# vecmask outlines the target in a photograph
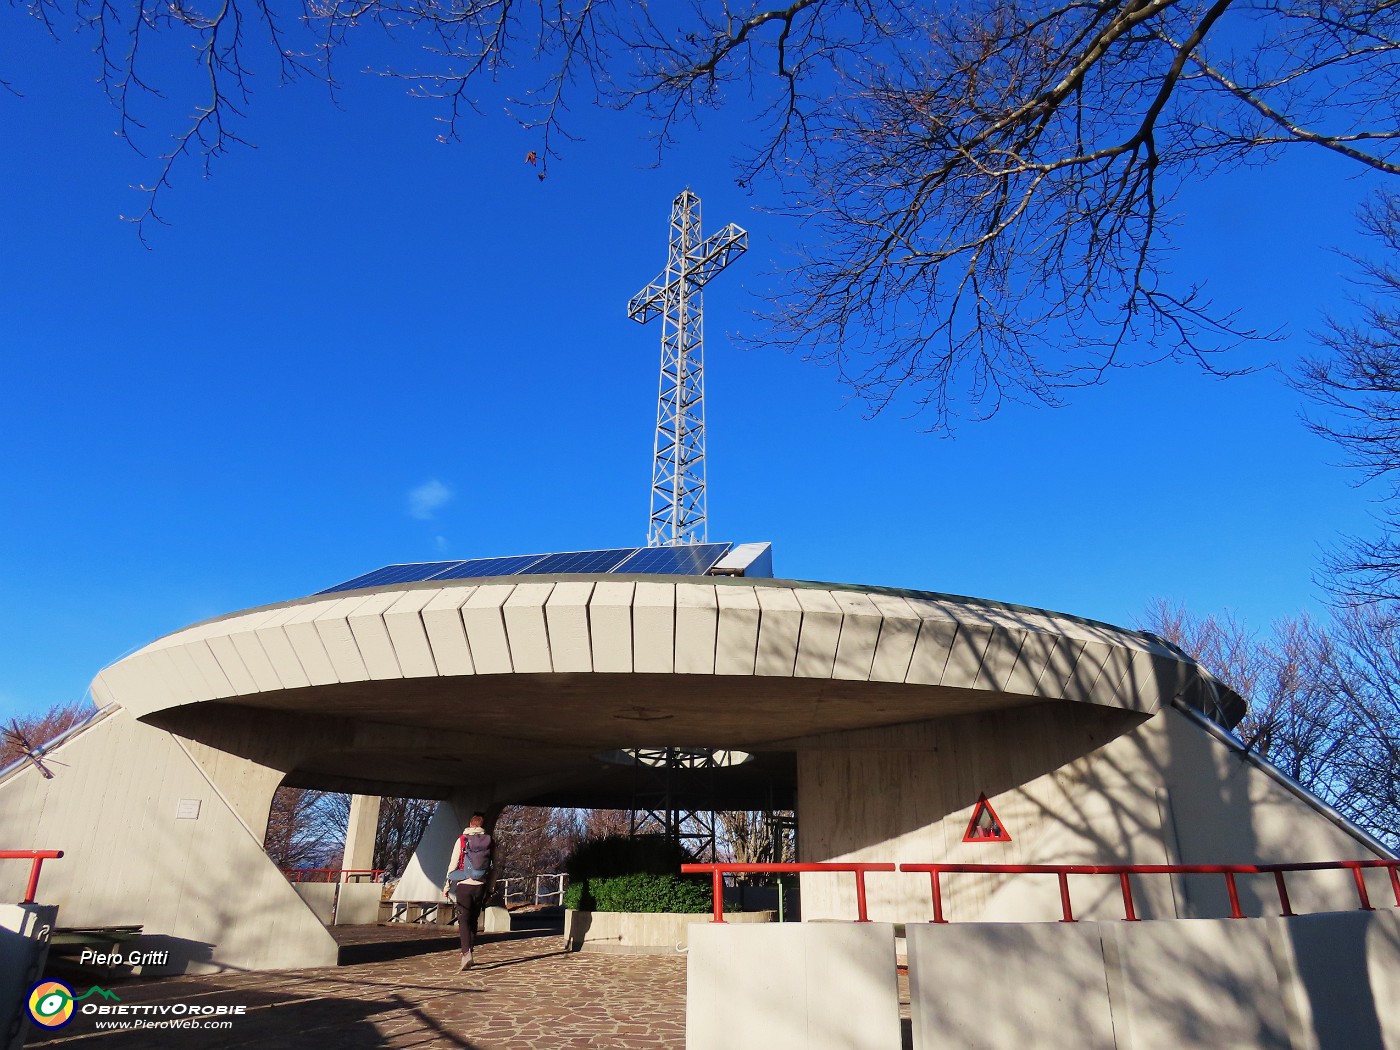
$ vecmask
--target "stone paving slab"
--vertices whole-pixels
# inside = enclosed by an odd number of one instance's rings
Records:
[[[53,1031],[31,1028],[28,1046],[68,1050],[156,1050],[166,1046],[183,1050],[224,1050],[255,1046],[263,1050],[378,1050],[569,1050],[586,1047],[626,1050],[683,1050],[685,1038],[685,957],[563,953],[557,934],[485,938],[476,949],[477,965],[465,973],[456,972],[457,952],[452,950],[341,967],[126,982],[114,987],[123,1005],[245,1005],[248,1011],[222,1030],[150,1028],[100,1032],[91,1016],[78,1016],[67,1027]]]

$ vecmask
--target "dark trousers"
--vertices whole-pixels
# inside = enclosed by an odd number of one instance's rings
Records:
[[[470,884],[464,881],[456,885],[456,898],[458,906],[458,923],[462,951],[467,952],[472,950],[476,934],[476,928],[486,897],[486,886],[482,884]]]

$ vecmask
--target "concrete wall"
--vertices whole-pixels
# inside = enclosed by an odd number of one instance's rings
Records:
[[[380,883],[292,883],[294,889],[323,925],[361,925],[377,923],[382,890]]]
[[[703,924],[691,928],[687,975],[686,1050],[899,1050],[901,1039],[893,925],[877,923]]]
[[[1058,703],[797,741],[799,845],[803,861],[935,862],[1013,864],[1106,863],[1250,863],[1374,858],[1375,853],[1170,706],[1149,717]],[[952,875],[943,876],[945,913],[955,921],[1052,921],[1061,916],[1055,876]],[[1135,901],[1141,918],[1228,916],[1228,902],[1220,876],[1134,876]],[[928,877],[910,874],[873,874],[866,877],[871,918],[917,923],[933,917]],[[854,880],[850,875],[802,875],[803,918],[853,919],[856,914]],[[1348,872],[1289,875],[1289,888],[1296,911],[1355,908],[1356,895]],[[1076,876],[1070,879],[1076,915],[1082,918],[1122,918],[1121,894],[1112,877]],[[1010,842],[962,842],[977,801],[984,792],[1012,837]],[[1248,915],[1278,913],[1271,876],[1240,878],[1241,900]],[[1383,871],[1368,876],[1373,898],[1383,900],[1390,891]]]
[[[1397,1050],[1400,1046],[1400,914],[1392,912],[1320,914],[1289,919],[1191,920],[1131,923],[919,925],[908,928],[913,1046],[918,1050],[954,1045],[963,1050],[1001,1050],[1030,1045],[1039,1050],[1162,1050]]]
[[[309,907],[320,923],[331,926],[335,919],[337,886],[333,883],[293,883],[292,885],[299,898]]]
[[[967,923],[942,926],[922,925],[906,927],[914,1046],[925,1049],[948,1044],[963,1050],[1016,1050],[1115,1050],[1114,1034],[1098,923],[1063,924],[1053,923],[999,924]]]
[[[1374,859],[1378,854],[1321,815],[1283,785],[1179,712],[1170,709],[1160,721],[1154,720],[1152,743],[1163,771],[1174,861],[1181,863],[1240,863]],[[1346,911],[1358,905],[1352,876],[1346,871],[1289,874],[1286,880],[1295,911]],[[1179,877],[1183,916],[1214,917],[1228,915],[1228,901],[1222,878],[1196,875]],[[1277,915],[1277,896],[1271,875],[1240,878],[1241,906],[1247,915]],[[1373,901],[1395,900],[1386,873],[1374,870],[1365,876]]]
[[[688,970],[687,1050],[808,1047],[935,1050],[1223,1050],[1400,1050],[1400,913],[1393,910],[1264,919],[1062,923],[910,925],[907,930],[911,1005],[910,1038],[901,1040],[891,926],[883,924],[809,923],[753,927],[710,925],[693,928]]]
[[[377,883],[344,883],[340,885],[334,925],[355,925],[372,924],[378,921],[379,906],[383,887]]]
[[[57,920],[58,909],[51,905],[0,905],[0,1050],[19,1050],[31,1025],[27,1012],[27,995],[41,977],[53,928]]]
[[[63,849],[65,857],[45,864],[39,889],[40,901],[60,906],[65,926],[87,926],[141,923],[146,936],[133,948],[170,950],[170,965],[160,972],[207,972],[228,969],[268,969],[336,964],[337,949],[329,934],[266,855],[261,844],[176,737],[117,710],[50,751],[47,762],[56,775],[48,781],[31,768],[19,769],[0,782],[0,840],[18,848]],[[20,899],[27,874],[27,864],[0,864],[0,899]]]
[[[690,934],[697,924],[711,923],[711,914],[598,912],[569,909],[565,914],[564,941],[567,950],[602,951],[625,951],[648,949],[683,950],[688,946]],[[731,914],[726,917],[728,923],[770,923],[775,921],[776,913],[771,910]]]

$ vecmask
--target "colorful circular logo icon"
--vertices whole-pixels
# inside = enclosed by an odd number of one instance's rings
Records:
[[[36,1024],[50,1028],[58,1028],[70,1023],[74,1012],[74,997],[71,989],[62,982],[49,980],[38,983],[32,989],[28,998],[28,1010],[31,1018]]]

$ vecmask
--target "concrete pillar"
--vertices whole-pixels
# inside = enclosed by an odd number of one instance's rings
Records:
[[[341,868],[352,870],[364,870],[373,868],[374,855],[381,804],[381,799],[377,796],[352,795]]]
[[[431,817],[417,848],[392,896],[395,901],[444,900],[442,888],[454,847],[472,813],[479,810],[488,815],[487,826],[491,827],[501,807],[491,805],[494,790],[465,790],[455,793],[451,799],[440,801]]]

